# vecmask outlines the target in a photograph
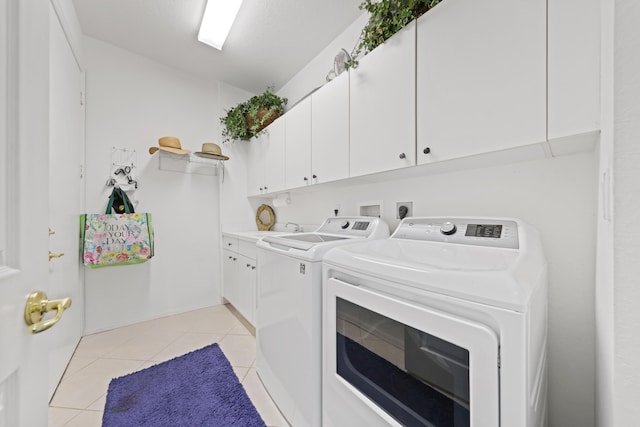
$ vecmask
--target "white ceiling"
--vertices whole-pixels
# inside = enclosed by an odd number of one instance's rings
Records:
[[[219,80],[254,93],[260,93],[268,86],[275,86],[276,90],[282,86],[355,20],[362,12],[357,8],[361,0],[245,0],[221,52],[197,41],[197,33],[207,0],[73,0],[84,34],[209,80]]]

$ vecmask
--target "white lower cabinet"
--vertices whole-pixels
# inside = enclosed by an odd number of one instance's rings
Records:
[[[240,240],[238,244],[229,246],[237,249],[236,251],[229,249],[223,249],[223,296],[243,317],[253,325],[255,324],[256,286],[257,279],[256,274],[255,243],[248,242]],[[238,241],[238,239],[226,237],[223,240],[226,248],[229,242]]]

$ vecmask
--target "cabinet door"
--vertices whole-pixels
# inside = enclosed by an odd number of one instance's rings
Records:
[[[548,138],[552,139],[591,131],[599,129],[600,101],[600,0],[556,0],[548,2],[548,69]]]
[[[264,192],[266,171],[264,155],[265,155],[265,135],[261,135],[260,137],[252,139],[248,142],[247,167],[247,193],[249,196],[258,195]]]
[[[310,174],[311,170],[311,97],[307,97],[286,113],[285,146],[285,172],[286,188],[292,188],[301,187],[309,184],[311,178]]]
[[[349,72],[344,72],[335,79],[311,95],[312,106],[311,113],[312,120],[311,159],[312,183],[328,182],[349,177]]]
[[[236,307],[241,314],[253,325],[255,325],[256,286],[256,261],[243,255],[238,255],[238,282],[241,295],[239,303]]]
[[[234,252],[223,250],[223,297],[237,309],[241,298],[241,294],[238,285],[238,255]]]
[[[267,127],[267,132],[262,136],[261,141],[263,144],[262,161],[265,167],[265,175],[264,186],[267,193],[279,191],[285,188],[285,116],[282,116]]]
[[[419,164],[493,151],[544,141],[546,137],[546,2],[526,0],[458,0],[443,2],[418,19],[417,38],[417,151]]]
[[[350,176],[357,176],[415,165],[415,59],[415,21],[361,59],[357,68],[351,71],[350,86]]]

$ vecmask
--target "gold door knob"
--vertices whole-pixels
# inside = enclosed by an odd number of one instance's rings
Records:
[[[60,258],[65,255],[63,254],[65,253],[53,253],[49,251],[48,258],[49,256],[49,261],[50,261],[55,258]]]
[[[54,235],[55,235],[55,231],[53,231],[50,227],[49,230],[49,236]]]
[[[66,298],[55,300],[48,300],[45,292],[41,291],[37,291],[29,295],[26,303],[24,315],[25,323],[29,326],[28,330],[32,335],[46,330],[55,325],[61,318],[64,311],[70,307],[72,302],[71,298]],[[42,321],[44,314],[55,309],[57,314],[52,318],[46,321]]]

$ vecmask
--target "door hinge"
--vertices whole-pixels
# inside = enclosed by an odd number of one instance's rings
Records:
[[[80,94],[80,105],[83,106],[85,105],[85,95],[83,91],[81,91]]]

